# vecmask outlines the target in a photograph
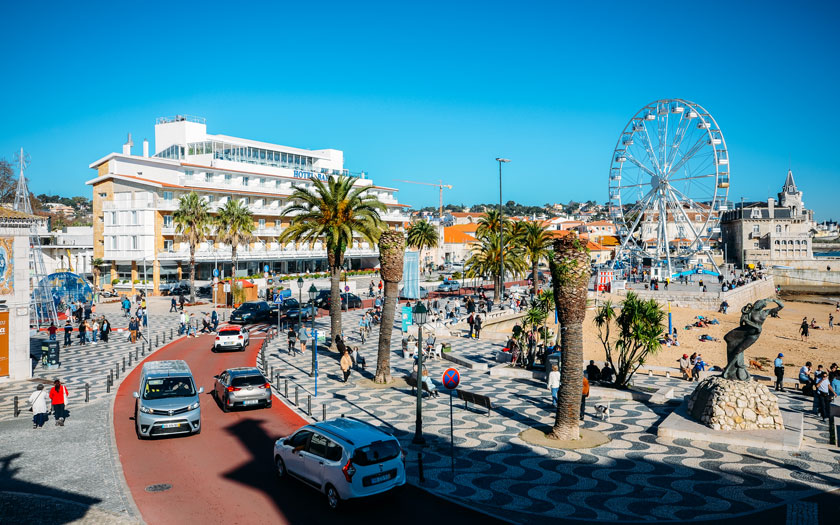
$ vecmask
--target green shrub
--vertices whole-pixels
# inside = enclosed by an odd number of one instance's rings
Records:
[[[120,283],[120,279],[116,278],[114,280],[113,278],[111,282],[112,286],[115,286]]]
[[[457,271],[452,274],[452,279],[457,280],[458,280],[462,278],[462,276],[461,272],[457,272]]]

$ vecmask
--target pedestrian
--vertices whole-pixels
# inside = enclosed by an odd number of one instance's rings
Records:
[[[343,380],[345,383],[347,382],[351,372],[352,360],[345,347],[340,360],[340,367],[343,373]]]
[[[480,333],[482,326],[482,320],[480,316],[476,316],[474,323],[475,338],[480,340]]]
[[[83,321],[79,323],[79,345],[86,345],[87,333],[87,321]]]
[[[828,324],[830,330],[833,330],[834,318],[833,314],[829,313]]]
[[[29,396],[30,409],[33,413],[33,429],[40,428],[47,422],[47,407],[46,403],[47,395],[44,391],[44,384],[38,384],[35,391]]]
[[[176,299],[173,295],[171,298],[170,308],[169,313],[176,311],[177,313],[177,304]]]
[[[309,338],[305,328],[300,331],[299,336],[301,352],[303,354],[305,354],[307,343]],[[317,343],[312,347],[314,352],[317,348]]]
[[[148,327],[148,322],[147,309],[145,305],[145,299],[143,300],[142,313],[142,325],[143,329],[149,328]]]
[[[809,334],[809,325],[806,316],[801,323],[799,332],[802,341],[807,341]]]
[[[139,327],[139,323],[138,323],[136,318],[132,318],[129,322],[128,328],[130,333],[129,339],[131,343],[135,343],[137,339],[137,335]]]
[[[182,292],[179,297],[180,309],[183,313],[184,310],[184,307],[186,302],[184,294]]]
[[[70,318],[67,318],[64,327],[64,346],[67,347],[71,346],[71,339],[73,328]]]
[[[287,335],[288,341],[288,353],[293,356],[296,355],[296,345],[297,335],[295,331],[293,325],[289,330]]]
[[[49,327],[48,330],[49,336],[49,340],[53,341],[56,340],[57,328],[54,323],[51,322]]]
[[[475,319],[473,314],[471,313],[467,319],[467,322],[469,326],[469,333],[468,337],[473,339],[474,325]]]
[[[583,380],[583,384],[581,400],[580,411],[580,420],[583,421],[584,417],[586,398],[588,397],[590,390],[590,386],[588,380],[584,375]]]
[[[547,383],[547,387],[551,393],[553,406],[556,407],[557,405],[557,396],[560,384],[560,374],[559,369],[557,365],[552,365],[552,369],[548,376]]]
[[[50,399],[56,426],[64,426],[65,419],[67,415],[65,408],[69,395],[69,393],[65,385],[63,385],[59,379],[55,379],[54,383],[54,387],[50,389],[49,396]]]
[[[217,331],[219,322],[219,318],[217,313],[215,309],[214,309],[211,315],[211,321],[213,333]]]
[[[776,377],[775,390],[784,392],[783,383],[784,374],[783,353],[779,353],[777,357],[774,361],[774,373]]]
[[[819,413],[824,422],[830,415],[830,405],[836,394],[835,390],[832,388],[826,372],[822,372],[816,384],[816,394]]]
[[[91,334],[92,344],[96,345],[98,341],[99,332],[100,328],[100,324],[98,320],[94,318],[93,322],[91,325],[90,336]]]
[[[107,319],[103,317],[101,325],[101,339],[103,343],[108,343],[109,336],[111,329],[110,324]]]

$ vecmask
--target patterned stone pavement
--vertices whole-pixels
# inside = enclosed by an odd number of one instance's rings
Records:
[[[415,398],[408,388],[373,389],[354,383],[362,376],[371,377],[375,368],[376,337],[361,346],[369,370],[353,373],[349,383],[343,384],[336,356],[323,347],[319,353],[320,367],[319,395],[311,401],[313,415],[320,420],[324,404],[329,418],[344,414],[389,427],[409,451],[409,469],[414,483],[439,493],[455,497],[517,521],[530,522],[542,517],[613,521],[683,521],[727,518],[787,504],[840,486],[840,465],[837,451],[827,448],[827,426],[811,413],[812,401],[793,393],[781,395],[782,408],[805,411],[803,450],[795,453],[684,440],[669,441],[656,437],[656,427],[675,407],[631,401],[609,401],[613,416],[608,422],[593,419],[594,406],[607,400],[588,399],[585,427],[605,433],[612,441],[594,449],[573,451],[552,450],[526,444],[516,436],[526,428],[551,424],[554,418],[546,386],[536,381],[499,379],[461,367],[463,389],[490,396],[495,406],[490,415],[456,401],[454,410],[456,471],[454,484],[450,471],[449,442],[449,404],[445,391],[439,398],[423,399],[424,431],[428,444],[423,450],[424,483],[418,482],[417,447],[411,445],[415,424]],[[311,354],[288,356],[286,338],[282,335],[267,346],[268,365],[290,381],[290,398],[295,384],[300,385],[300,407],[306,410],[306,394],[314,394],[314,382],[309,376]],[[489,356],[499,342],[452,339],[454,353]],[[689,393],[694,385],[675,378],[638,376],[637,386],[674,387],[678,397]],[[394,376],[403,376],[410,370],[411,362],[393,353],[392,366]],[[451,363],[439,360],[429,362],[429,371],[440,389],[440,375]],[[359,312],[344,315],[347,335],[356,332]],[[399,329],[394,332],[392,348],[399,349]],[[795,517],[809,514],[800,505],[793,510]],[[318,330],[328,329],[328,320],[318,320]],[[347,338],[350,346],[361,343],[352,335]]]

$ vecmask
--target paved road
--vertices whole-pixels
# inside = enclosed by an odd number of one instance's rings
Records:
[[[327,509],[323,496],[299,483],[292,481],[280,483],[275,478],[271,456],[274,440],[306,423],[277,399],[271,409],[224,413],[208,394],[202,400],[202,433],[196,436],[139,441],[133,430],[134,400],[132,394],[139,381],[139,368],[127,377],[117,393],[114,411],[116,441],[127,483],[145,521],[150,524],[169,523],[239,523],[264,521],[286,523],[325,523],[338,517]],[[465,523],[493,520],[413,487],[408,487],[395,493],[375,499],[375,504],[354,501],[344,506],[339,518],[344,523],[399,519],[401,523],[428,523],[436,514]],[[155,359],[184,359],[189,363],[198,385],[210,391],[213,375],[230,366],[253,366],[262,340],[255,334],[250,348],[242,353],[212,354],[210,350],[212,335],[179,341],[155,353]],[[171,484],[172,488],[163,492],[146,492],[145,487],[161,483]]]

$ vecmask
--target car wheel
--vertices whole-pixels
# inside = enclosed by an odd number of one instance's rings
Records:
[[[228,406],[226,398],[224,398],[221,403],[223,412],[228,413],[230,409]]]
[[[215,345],[212,348],[212,353],[217,353],[217,349]]]
[[[340,498],[336,489],[332,485],[328,484],[325,489],[325,493],[327,500],[328,505],[331,509],[336,510],[340,502]]]
[[[134,418],[135,422],[135,429],[136,435],[139,440],[143,440],[144,436],[140,433],[139,427],[138,416],[138,409],[137,402],[135,402]]]
[[[281,480],[286,477],[286,470],[284,462],[280,456],[275,456],[275,465],[277,478]]]

